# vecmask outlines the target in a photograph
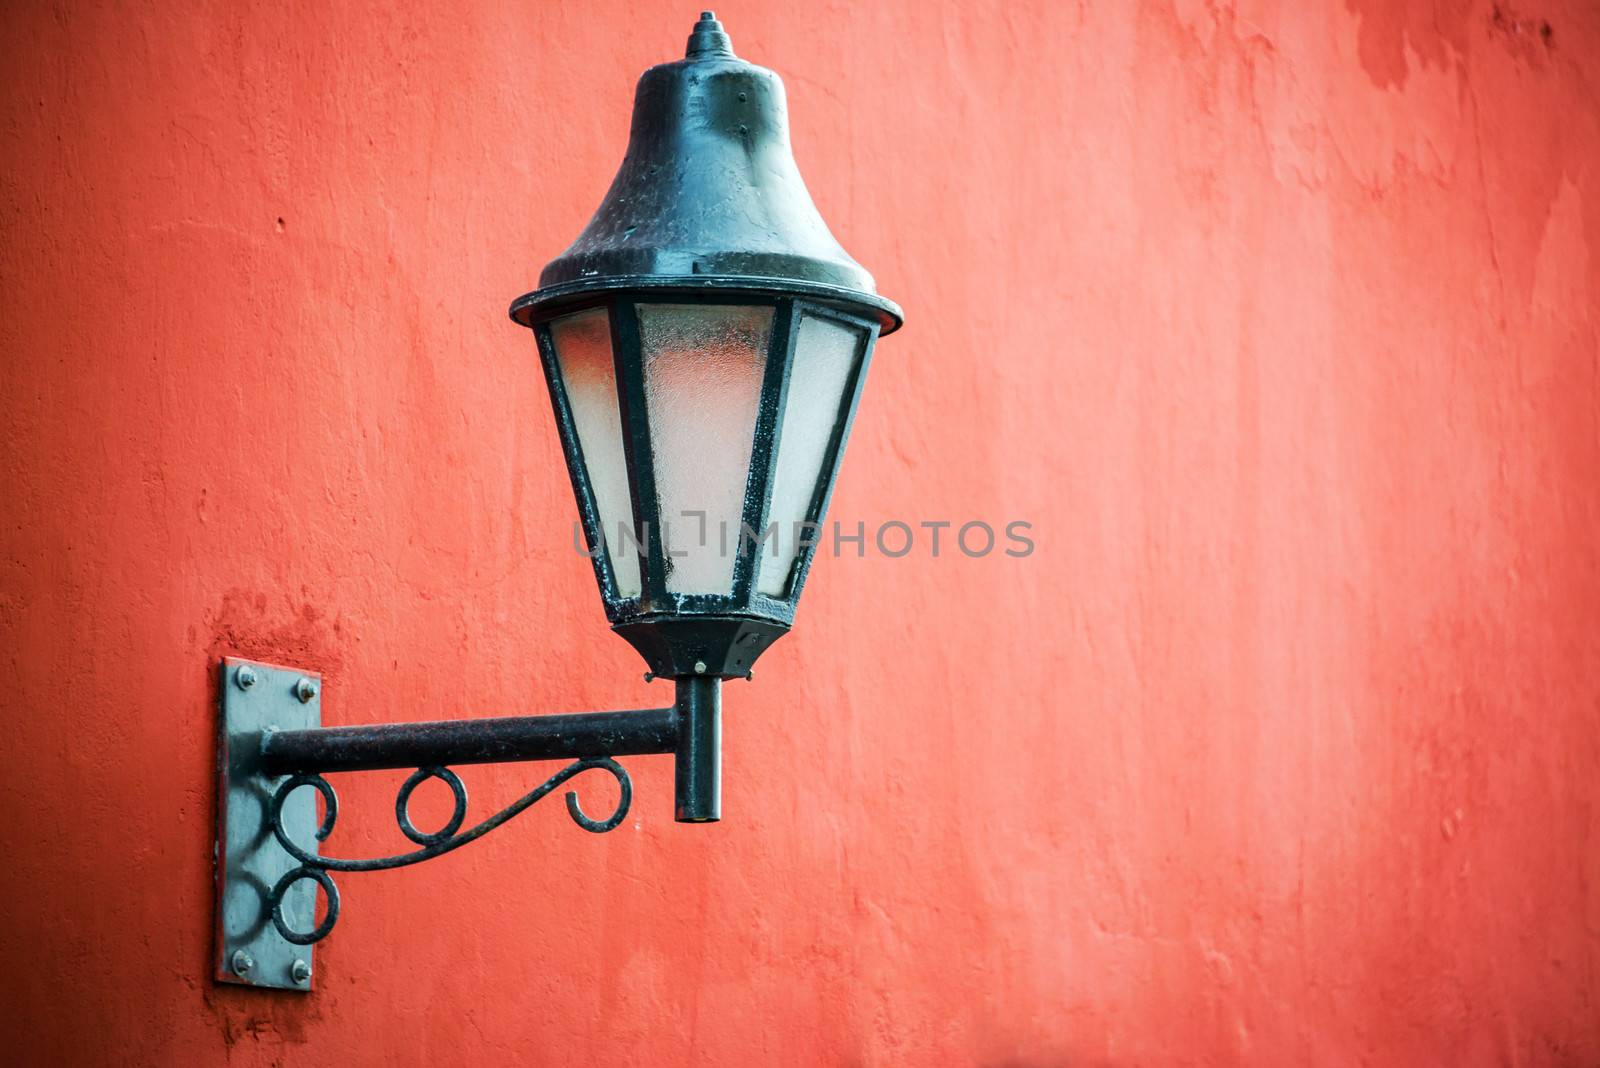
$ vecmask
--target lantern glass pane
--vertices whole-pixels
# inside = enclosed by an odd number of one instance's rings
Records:
[[[807,522],[821,523],[822,516],[809,514],[823,478],[836,428],[845,417],[851,376],[863,348],[865,330],[827,319],[804,315],[799,327],[780,425],[779,442],[768,522],[773,534],[762,548],[757,585],[758,592],[773,597],[787,597],[794,562],[805,544],[818,540]]]
[[[666,547],[666,587],[672,593],[730,595],[773,313],[769,306],[640,304],[638,308],[646,404],[663,541]]]
[[[608,314],[604,308],[586,310],[554,320],[549,328],[603,537],[620,597],[636,597],[641,594],[640,567],[632,530],[633,519],[628,474],[624,450]]]

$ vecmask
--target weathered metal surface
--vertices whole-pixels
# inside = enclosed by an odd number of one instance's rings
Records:
[[[213,972],[218,981],[287,990],[310,990],[314,966],[311,947],[294,945],[281,937],[270,922],[268,902],[277,883],[299,863],[285,852],[274,837],[267,816],[278,782],[261,768],[262,738],[272,730],[314,728],[320,724],[320,678],[316,673],[229,657],[221,660],[218,748],[218,827],[216,843],[216,923]],[[278,815],[283,832],[315,853],[317,821],[313,794],[304,791],[284,802]],[[314,924],[315,883],[301,880],[282,893],[282,910],[288,921],[306,930]],[[315,690],[302,701],[302,681],[308,681]]]
[[[677,717],[673,708],[627,711],[435,721],[275,732],[264,744],[263,767],[275,774],[318,773],[591,757],[672,753],[676,741]]]
[[[861,345],[804,526],[819,531],[874,345],[903,322],[899,307],[877,294],[874,281],[835,241],[810,198],[792,156],[783,84],[775,73],[737,58],[721,24],[707,11],[694,26],[684,60],[653,66],[638,80],[628,150],[610,188],[590,222],[567,250],[543,269],[539,289],[514,301],[511,318],[534,329],[597,583],[614,631],[635,647],[655,675],[747,678],[756,659],[789,629],[816,546],[810,539],[794,561],[783,597],[759,590],[761,534],[767,529],[786,390],[808,388],[806,381],[791,382],[801,319],[828,318],[860,331]],[[721,551],[735,554],[733,579],[727,591],[684,593],[672,588],[668,530],[690,524],[692,514],[664,515],[656,489],[655,450],[642,369],[640,309],[662,303],[771,307],[773,319],[739,530],[715,532]],[[637,594],[622,595],[603,543],[620,539],[619,530],[603,531],[549,325],[552,319],[581,308],[605,308],[611,341],[641,583]]]
[[[784,86],[776,73],[737,58],[720,23],[707,11],[695,26],[684,59],[651,67],[638,80],[627,152],[609,190],[590,222],[569,248],[541,271],[540,289],[516,300],[511,317],[524,324],[598,293],[682,288],[775,290],[868,311],[887,334],[901,324],[900,308],[877,294],[873,279],[836,241],[810,198],[791,151]]]

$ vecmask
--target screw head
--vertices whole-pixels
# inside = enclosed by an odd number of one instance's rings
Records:
[[[705,674],[707,670],[706,662],[697,660],[694,665],[694,670],[696,674]]]
[[[295,959],[292,964],[290,974],[293,981],[302,984],[308,982],[311,976],[311,967],[304,959]]]
[[[301,703],[308,703],[317,695],[317,685],[308,678],[302,677],[297,682],[295,688],[295,695]]]
[[[249,975],[255,968],[254,958],[247,952],[241,949],[234,952],[231,959],[231,967],[233,972],[241,977]]]
[[[235,681],[240,690],[248,690],[254,686],[257,681],[256,671],[249,665],[242,665],[235,671]]]

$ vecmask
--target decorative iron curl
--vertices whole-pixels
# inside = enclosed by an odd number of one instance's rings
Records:
[[[279,934],[292,944],[310,945],[328,936],[337,921],[340,908],[339,892],[328,872],[367,872],[408,866],[452,852],[480,838],[508,822],[572,778],[590,769],[602,769],[616,778],[620,794],[616,810],[603,820],[594,820],[583,811],[575,791],[568,790],[565,797],[568,814],[583,830],[603,834],[621,824],[633,801],[631,781],[625,769],[610,757],[578,759],[502,810],[462,833],[468,802],[466,787],[452,769],[435,766],[419,768],[400,786],[395,805],[396,820],[403,834],[423,848],[411,852],[372,859],[346,859],[314,855],[294,844],[283,826],[283,807],[288,796],[302,786],[311,786],[324,797],[324,819],[314,835],[318,841],[327,840],[339,815],[337,795],[326,779],[316,773],[292,776],[275,791],[268,808],[268,821],[281,847],[299,862],[299,866],[286,873],[269,892],[267,901],[270,917]],[[429,778],[438,778],[452,790],[454,807],[450,818],[440,830],[433,832],[418,831],[409,818],[409,803],[414,790]],[[282,915],[283,898],[290,886],[307,878],[319,884],[328,899],[324,920],[308,933],[290,929]]]

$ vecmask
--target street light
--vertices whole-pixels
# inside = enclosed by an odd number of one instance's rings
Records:
[[[628,151],[605,199],[571,247],[542,270],[539,289],[515,301],[510,315],[535,333],[599,587],[612,628],[638,650],[657,676],[743,677],[759,655],[791,626],[875,341],[902,323],[898,307],[876,294],[873,279],[837,244],[813,204],[792,157],[783,85],[775,73],[736,58],[721,24],[707,11],[693,28],[685,59],[647,69],[638,83]]]
[[[478,840],[585,770],[604,770],[620,785],[619,804],[605,819],[590,818],[569,791],[568,813],[584,829],[604,833],[621,823],[631,803],[631,781],[616,756],[674,753],[676,820],[699,823],[720,819],[720,686],[723,679],[749,676],[755,659],[792,624],[875,342],[902,323],[900,311],[835,241],[815,209],[791,155],[783,87],[776,74],[738,59],[720,23],[707,11],[694,26],[684,60],[649,68],[639,80],[627,155],[594,217],[568,250],[543,269],[539,288],[512,303],[511,317],[533,329],[595,574],[609,622],[677,692],[672,708],[335,728],[320,725],[321,679],[313,673],[232,658],[221,663],[216,973],[219,980],[284,989],[310,989],[313,945],[333,930],[341,904],[330,872],[370,871],[416,864]],[[337,798],[326,773],[415,767],[396,798],[396,822],[418,849],[394,856],[353,861],[318,854],[337,817]],[[449,765],[551,759],[573,761],[505,809],[466,829],[467,789]],[[431,777],[445,782],[456,800],[446,826],[428,833],[413,826],[407,808],[414,788]],[[315,921],[316,887],[327,897],[323,920]],[[324,816],[317,820],[313,792],[323,797]]]

